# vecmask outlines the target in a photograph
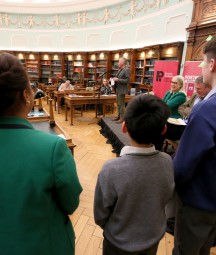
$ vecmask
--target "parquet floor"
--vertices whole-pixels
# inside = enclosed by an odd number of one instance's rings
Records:
[[[74,120],[74,125],[70,126],[69,122],[64,120],[64,113],[63,111],[59,114],[55,113],[55,119],[61,126],[72,138],[75,145],[76,143],[75,152],[75,159],[79,178],[83,188],[83,191],[81,195],[79,207],[71,217],[72,222],[76,233],[76,255],[102,255],[102,242],[103,238],[101,229],[95,225],[93,217],[93,206],[94,190],[98,174],[104,162],[108,159],[115,158],[115,154],[112,153],[112,148],[110,144],[106,144],[106,139],[99,133],[100,127],[96,124],[97,120],[95,117],[95,112],[93,111],[84,112],[82,117],[79,115],[75,115]],[[167,233],[160,243],[157,255],[171,255],[173,246],[173,237]],[[212,251],[211,255],[215,255],[216,253],[215,247]],[[46,109],[47,107],[45,100],[43,104]],[[108,113],[107,116],[114,114]]]

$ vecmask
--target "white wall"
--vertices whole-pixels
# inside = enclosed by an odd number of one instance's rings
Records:
[[[177,0],[170,1],[163,0],[154,2],[161,2],[158,6],[151,6],[146,10],[142,9],[141,0],[139,1],[133,1],[136,5],[132,16],[131,7],[132,1],[125,2],[125,6],[121,7],[121,12],[117,12],[121,17],[111,17],[115,11],[120,6],[115,6],[109,9],[110,16],[105,24],[102,16],[101,20],[93,21],[93,16],[100,13],[104,13],[104,8],[93,12],[86,13],[88,18],[85,24],[79,22],[75,23],[67,24],[63,22],[64,16],[60,16],[60,23],[56,24],[52,19],[55,16],[47,16],[46,23],[43,15],[35,16],[31,14],[22,17],[27,22],[18,23],[21,19],[20,14],[8,14],[10,23],[6,24],[5,13],[0,14],[0,32],[1,36],[0,45],[1,50],[53,51],[63,52],[68,51],[83,51],[106,50],[110,50],[128,48],[137,48],[145,46],[178,41],[186,41],[186,29],[189,25],[191,21],[193,2],[192,0],[177,1]],[[34,21],[31,25],[27,19],[32,16]],[[71,14],[72,23],[74,15],[78,15],[79,13]],[[90,22],[90,16],[92,17],[92,21]]]

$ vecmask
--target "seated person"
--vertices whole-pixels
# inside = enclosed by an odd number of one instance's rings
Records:
[[[74,90],[74,86],[70,83],[70,80],[66,80],[65,83],[62,83],[59,88],[58,91],[73,90]]]
[[[64,84],[63,82],[58,89],[58,91],[73,90],[74,90],[74,86],[70,83],[70,80],[66,80]],[[61,107],[64,106],[64,97],[61,97]]]
[[[199,76],[195,81],[195,92],[189,100],[188,100],[183,104],[179,106],[178,111],[181,116],[183,119],[187,119],[192,110],[193,106],[202,101],[212,88],[211,85],[210,85],[203,83],[203,76]]]
[[[181,118],[181,116],[178,111],[178,107],[185,102],[186,102],[186,96],[185,92],[182,91],[182,89],[184,85],[184,79],[182,76],[178,75],[172,78],[171,84],[171,88],[165,95],[163,99],[163,101],[167,104],[171,111],[171,113],[170,117],[173,118]]]
[[[103,82],[100,89],[100,95],[110,95],[112,90],[111,86],[110,86],[108,81],[105,77],[103,80]],[[103,105],[101,104],[99,104],[98,107],[98,115],[103,115],[103,108],[102,110]]]
[[[110,95],[112,90],[111,86],[109,84],[108,80],[105,78],[104,77],[102,85],[100,89],[100,94],[103,95]]]
[[[171,113],[170,117],[173,118],[178,119],[176,118],[181,118],[181,116],[178,111],[178,107],[182,104],[186,102],[186,95],[184,91],[182,91],[182,89],[184,85],[184,79],[182,76],[178,75],[172,78],[171,84],[171,88],[165,95],[163,99],[163,101],[167,104],[171,111]],[[162,150],[163,145],[165,137],[166,138],[172,140],[179,140],[185,128],[185,126],[181,125],[174,125],[167,122],[167,130],[166,134],[162,137],[161,136],[161,140],[158,144],[154,144],[158,150]]]
[[[53,83],[51,78],[48,78],[48,83],[47,81],[46,85],[54,85],[54,83]]]

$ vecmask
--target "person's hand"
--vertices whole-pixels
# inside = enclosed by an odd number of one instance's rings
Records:
[[[119,79],[116,77],[113,78],[114,81],[118,81]]]

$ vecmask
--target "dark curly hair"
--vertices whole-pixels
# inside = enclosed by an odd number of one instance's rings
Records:
[[[26,72],[22,64],[18,58],[11,54],[7,53],[1,53],[0,56],[0,114],[4,114],[14,109],[18,110],[20,106],[23,101],[22,92],[26,89],[28,88],[29,80]]]

